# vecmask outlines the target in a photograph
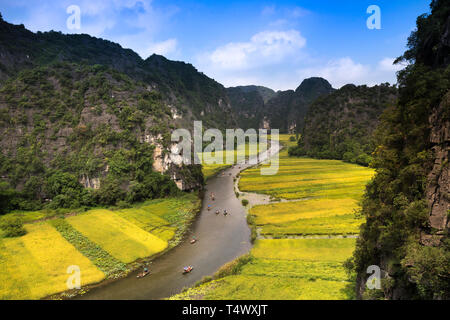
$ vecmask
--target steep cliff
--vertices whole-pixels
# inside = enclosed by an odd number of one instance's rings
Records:
[[[375,178],[369,183],[363,200],[362,213],[366,218],[366,223],[362,226],[353,260],[348,262],[348,266],[357,272],[358,296],[365,298],[412,299],[450,299],[450,242],[448,238],[449,228],[449,132],[450,110],[449,106],[450,86],[449,32],[450,2],[441,0],[431,2],[431,14],[423,15],[417,19],[417,30],[413,32],[408,41],[408,49],[398,61],[407,60],[410,64],[398,74],[399,92],[398,104],[385,111],[375,132],[376,148],[372,164],[376,170]],[[366,271],[369,265],[379,265],[383,276],[381,290],[367,290],[365,284],[368,275]]]
[[[0,157],[1,191],[11,187],[15,194],[8,207],[1,210],[38,208],[51,199],[53,207],[76,207],[81,205],[114,204],[120,201],[132,202],[176,193],[176,185],[183,190],[201,187],[203,179],[199,166],[184,166],[178,157],[170,152],[175,146],[170,140],[170,133],[174,127],[172,110],[166,105],[159,92],[142,82],[135,81],[126,75],[105,66],[60,62],[25,70],[7,80],[0,89]],[[160,156],[164,160],[161,166]]]
[[[227,88],[227,94],[230,100],[230,104],[233,110],[236,115],[238,126],[243,129],[253,128],[256,129],[261,128],[264,115],[264,107],[265,103],[276,95],[274,91],[268,88],[257,86],[240,86],[236,87]]]

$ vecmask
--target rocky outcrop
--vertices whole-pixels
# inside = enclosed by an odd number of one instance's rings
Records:
[[[80,183],[86,188],[99,189],[100,187],[100,179],[98,178],[90,178],[89,176],[85,175],[83,175],[80,180]]]
[[[432,149],[434,161],[432,168],[428,175],[427,183],[426,195],[429,205],[430,212],[429,219],[429,223],[432,229],[432,234],[422,234],[422,243],[426,245],[439,245],[440,241],[448,228],[448,215],[450,208],[450,179],[449,164],[450,138],[450,122],[449,118],[450,108],[450,91],[444,97],[439,107],[435,109],[429,119],[430,127],[430,141],[433,145]]]
[[[201,166],[183,164],[183,158],[180,152],[178,144],[173,143],[168,147],[164,147],[162,143],[162,136],[160,135],[155,137],[151,135],[146,135],[143,140],[148,143],[150,143],[155,146],[153,153],[153,169],[158,172],[163,173],[167,173],[175,183],[180,190],[185,191],[201,188],[203,184],[203,176],[198,172],[201,172]]]

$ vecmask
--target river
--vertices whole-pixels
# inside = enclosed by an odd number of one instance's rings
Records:
[[[240,164],[225,170],[217,176],[208,180],[203,200],[201,211],[188,231],[188,235],[181,244],[154,260],[149,266],[150,274],[143,278],[137,279],[137,275],[141,270],[136,271],[123,278],[93,288],[85,294],[74,299],[82,299],[99,300],[106,299],[147,299],[163,299],[178,293],[185,287],[190,287],[205,276],[212,275],[223,265],[248,252],[252,246],[250,242],[250,230],[247,224],[245,208],[241,204],[240,199],[236,198],[233,179],[239,172],[248,168],[250,164]],[[190,274],[182,274],[183,267],[191,264],[194,268]],[[269,153],[265,152],[259,155],[259,161],[263,161],[268,157]],[[270,148],[270,154],[274,154],[280,150],[277,145]],[[195,236],[198,241],[194,244],[190,243],[191,236]],[[212,191],[215,195],[215,201],[209,198]],[[223,209],[228,210],[228,216],[223,216]],[[214,212],[218,209],[222,212],[217,216]],[[212,206],[211,211],[206,210],[208,205]]]

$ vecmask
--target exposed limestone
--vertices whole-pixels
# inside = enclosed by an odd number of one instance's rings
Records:
[[[180,148],[177,143],[172,143],[169,148],[165,148],[160,141],[161,141],[162,137],[161,135],[154,137],[150,135],[146,135],[144,138],[145,142],[153,144],[155,147],[153,154],[153,169],[158,172],[163,173],[168,173],[179,189],[184,191],[193,189],[202,186],[196,181],[190,184],[187,180],[183,172],[183,157],[179,154]]]
[[[83,175],[79,182],[86,188],[99,189],[100,187],[100,179],[98,178],[89,178],[89,176],[85,175]]]
[[[270,129],[270,124],[269,120],[265,117],[264,116],[262,127],[264,129]]]
[[[430,136],[430,140],[433,146],[434,163],[432,169],[428,175],[428,183],[426,192],[426,196],[428,200],[430,211],[429,221],[431,226],[436,232],[436,236],[422,235],[422,243],[430,245],[437,245],[439,239],[448,225],[448,213],[450,209],[450,178],[449,169],[450,133],[450,122],[444,117],[444,113],[450,109],[450,91],[443,99],[439,107],[435,109],[429,119],[430,127],[431,131]]]

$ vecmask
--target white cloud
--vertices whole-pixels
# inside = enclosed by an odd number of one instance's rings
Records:
[[[146,56],[149,56],[154,53],[157,54],[166,56],[175,52],[176,52],[177,48],[177,39],[173,38],[160,42],[152,44],[148,47]]]
[[[328,80],[334,87],[339,88],[346,84],[351,83],[357,85],[361,85],[365,84],[371,86],[385,82],[396,83],[396,72],[403,68],[403,66],[393,65],[392,66],[393,58],[385,58],[380,61],[374,66],[358,63],[347,57],[330,61],[324,66],[313,67],[301,69],[297,71],[297,73],[301,79],[315,76],[322,77]]]
[[[370,67],[354,62],[350,57],[346,57],[336,60],[330,61],[324,66],[308,68],[299,70],[298,73],[301,78],[306,78],[315,76],[324,78],[331,82],[334,86],[339,87],[348,83],[357,83],[363,80],[365,76],[370,72]]]
[[[57,2],[49,0],[10,0],[10,5],[23,10],[25,18],[21,22],[29,29],[33,31],[42,31],[57,30],[67,33],[83,33],[117,42],[126,48],[131,48],[146,59],[149,51],[155,50],[161,53],[173,53],[177,48],[176,41],[170,38],[159,43],[161,35],[165,31],[165,27],[170,24],[172,17],[179,11],[177,7],[170,5],[162,7],[154,7],[152,0],[76,0],[62,0]],[[66,25],[66,21],[69,16],[66,12],[67,7],[74,4],[81,8],[81,29],[69,30]]]
[[[280,62],[285,58],[296,53],[305,46],[306,41],[297,30],[290,30],[286,31],[264,31],[256,34],[247,42],[232,42],[218,48],[211,53],[209,53],[202,57],[202,61],[206,61],[214,69],[224,69],[233,70],[246,69],[268,65]]]
[[[385,71],[389,71],[396,72],[404,68],[404,65],[400,64],[395,65],[392,63],[396,60],[393,58],[385,58],[381,60],[378,65],[380,70]]]

